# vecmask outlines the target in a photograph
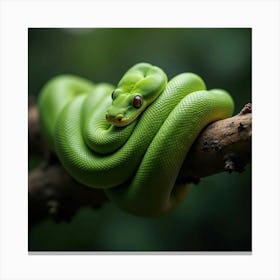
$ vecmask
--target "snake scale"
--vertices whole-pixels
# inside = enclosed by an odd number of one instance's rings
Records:
[[[220,89],[207,90],[204,81],[197,75],[193,73],[183,73],[176,76],[169,81],[163,70],[148,63],[138,63],[129,69],[123,76],[116,87],[107,83],[95,84],[88,80],[74,75],[60,75],[53,78],[42,88],[39,97],[39,104],[40,120],[43,133],[50,146],[56,153],[66,170],[78,181],[85,185],[97,188],[103,188],[109,198],[124,210],[132,214],[142,216],[158,216],[170,212],[184,197],[190,185],[178,184],[176,180],[182,164],[193,142],[204,127],[215,120],[231,117],[235,105],[229,93]]]

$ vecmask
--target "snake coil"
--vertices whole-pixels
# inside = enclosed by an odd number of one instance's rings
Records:
[[[192,73],[183,73],[176,76],[168,82],[166,75],[160,68],[147,63],[138,63],[127,71],[116,87],[109,84],[94,84],[90,81],[73,75],[61,75],[53,78],[42,88],[39,98],[39,108],[42,131],[51,148],[55,151],[65,168],[75,179],[83,184],[97,188],[103,188],[109,198],[121,208],[130,213],[141,216],[157,216],[167,213],[173,209],[184,197],[189,185],[177,184],[176,180],[182,164],[192,144],[202,129],[211,122],[232,116],[234,105],[232,98],[226,91],[219,89],[207,90],[203,81],[200,77]]]

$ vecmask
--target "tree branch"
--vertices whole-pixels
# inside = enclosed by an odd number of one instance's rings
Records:
[[[78,209],[82,207],[89,206],[94,208],[98,208],[108,200],[105,194],[102,190],[91,188],[80,184],[71,177],[58,162],[53,162],[51,163],[45,163],[29,173],[28,180],[28,207],[29,227],[30,227],[44,219],[50,217],[57,222],[64,220],[65,221],[70,221]]]
[[[215,122],[209,125],[202,131],[192,147],[181,168],[179,179],[188,182],[192,182],[196,183],[201,178],[217,173],[227,171],[230,173],[234,171],[238,172],[242,172],[247,164],[251,163],[251,148],[252,126],[252,114],[251,103],[245,105],[241,112],[236,116]]]
[[[79,208],[87,206],[95,207],[99,207],[108,200],[102,190],[90,188],[75,181],[63,168],[56,157],[49,151],[42,138],[40,132],[36,102],[29,103],[28,120],[29,129],[28,134],[29,154],[35,154],[40,155],[45,158],[45,162],[40,166],[29,173],[28,187],[29,197],[29,227],[47,217],[51,217],[56,221],[64,220],[69,221],[74,214]],[[251,146],[252,124],[251,104],[247,104],[238,115],[230,118],[214,122],[206,127],[197,138],[184,162],[177,180],[182,183],[191,182],[198,183],[199,179],[213,174],[226,171],[231,172],[235,171],[242,172],[247,164],[251,163]]]

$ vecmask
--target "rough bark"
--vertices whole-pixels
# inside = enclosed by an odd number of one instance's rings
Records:
[[[70,221],[73,216],[79,208],[87,206],[98,208],[107,201],[107,198],[102,190],[87,187],[76,182],[64,169],[59,163],[54,161],[42,164],[42,165],[29,173],[28,180],[28,218],[29,216],[28,225],[30,227],[44,219],[50,216],[55,222],[64,221]]]
[[[184,162],[179,175],[179,178],[188,182],[192,182],[196,183],[201,178],[220,172],[227,171],[230,173],[234,171],[238,172],[242,172],[247,164],[251,163],[251,149],[252,127],[252,121],[251,104],[246,104],[240,113],[236,116],[215,122],[209,125],[202,131],[192,147]]]

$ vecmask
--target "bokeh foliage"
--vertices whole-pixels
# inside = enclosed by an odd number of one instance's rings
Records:
[[[123,73],[135,63],[144,61],[157,65],[165,70],[169,78],[183,72],[193,72],[199,74],[204,80],[208,88],[224,88],[232,94],[236,105],[235,113],[239,112],[244,104],[251,102],[251,29],[244,28],[234,29],[230,28],[154,29],[119,29],[115,28],[103,29],[51,29],[31,28],[28,33],[28,87],[29,95],[37,96],[44,83],[53,76],[64,73],[70,73],[82,76],[97,82],[109,82],[115,85]],[[29,234],[29,250],[54,250],[156,251],[251,251],[251,170],[248,166],[245,172],[240,174],[218,174],[201,180],[200,184],[193,186],[187,198],[177,209],[167,216],[155,219],[148,219],[131,216],[123,212],[110,203],[98,209],[85,208],[80,210],[69,223],[64,222],[57,224],[50,220],[44,221],[33,228]]]

